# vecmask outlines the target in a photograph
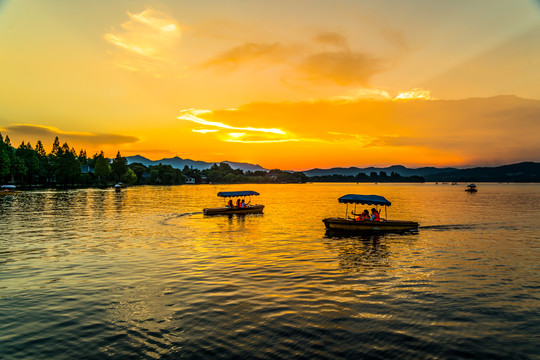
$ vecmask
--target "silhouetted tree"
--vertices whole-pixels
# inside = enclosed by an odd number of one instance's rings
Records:
[[[123,176],[127,172],[128,168],[127,163],[127,159],[121,156],[120,151],[117,152],[116,158],[112,160],[111,167],[111,172],[114,180],[117,181],[121,181]]]
[[[109,176],[110,176],[111,172],[111,168],[109,164],[109,160],[105,157],[103,151],[100,154],[95,156],[94,174],[98,177],[98,182],[106,181]]]

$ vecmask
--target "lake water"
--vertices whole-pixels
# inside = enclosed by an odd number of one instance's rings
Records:
[[[28,192],[0,198],[0,359],[240,359],[540,359],[540,184],[479,184],[478,193],[465,193],[465,185],[423,184],[266,184],[262,185],[192,185],[165,187],[131,187],[119,192],[95,189]],[[348,193],[383,195],[391,201],[387,218],[419,221],[418,234],[335,237],[326,234],[321,218],[345,215],[346,207],[336,199]],[[203,216],[202,208],[224,205],[217,191],[254,190],[262,194],[251,202],[265,204],[264,214],[240,216]]]

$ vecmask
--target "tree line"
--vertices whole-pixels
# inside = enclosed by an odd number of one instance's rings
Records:
[[[28,143],[23,142],[16,148],[12,146],[9,136],[3,137],[0,132],[0,182],[5,183],[16,183],[20,185],[63,186],[83,186],[104,185],[112,181],[123,181],[127,183],[136,183],[134,171],[128,168],[126,159],[122,157],[119,152],[115,159],[111,160],[105,157],[103,151],[88,158],[86,151],[82,149],[78,152],[66,142],[62,146],[57,136],[54,140],[51,152],[47,154],[41,141],[36,142],[35,147]],[[93,169],[93,171],[83,171],[83,169]]]
[[[126,184],[151,184],[170,185],[183,184],[187,182],[200,183],[294,183],[307,182],[309,178],[301,172],[290,172],[277,169],[266,171],[245,172],[240,169],[232,169],[228,163],[214,164],[208,169],[200,170],[185,166],[182,170],[174,168],[170,165],[154,165],[146,166],[141,163],[133,163],[128,165],[127,159],[118,152],[115,158],[111,160],[105,157],[103,151],[88,158],[86,151],[82,149],[77,153],[75,149],[66,143],[61,145],[57,136],[54,140],[51,152],[47,154],[41,141],[36,142],[35,147],[28,143],[23,142],[16,148],[12,146],[9,136],[3,137],[0,132],[0,183],[14,183],[24,186],[32,186],[36,185],[48,187],[63,186],[106,186],[116,182],[122,182]]]
[[[389,175],[384,171],[378,172],[371,172],[368,176],[366,173],[360,172],[356,176],[350,175],[343,175],[335,174],[331,175],[313,176],[308,179],[313,182],[361,182],[365,183],[370,182],[416,182],[421,183],[425,182],[425,178],[418,176],[401,176],[399,173],[393,172]]]

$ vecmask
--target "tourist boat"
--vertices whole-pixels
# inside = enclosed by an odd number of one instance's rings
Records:
[[[465,191],[473,193],[473,192],[477,192],[477,188],[475,184],[469,184],[465,190]]]
[[[245,214],[249,214],[262,213],[265,205],[254,204],[256,205],[251,205],[251,197],[247,204],[245,207],[227,206],[212,208],[203,208],[203,215],[222,215]],[[226,199],[229,198],[242,198],[254,196],[258,196],[259,193],[252,191],[235,191],[231,192],[219,192],[217,195]]]
[[[0,196],[3,195],[11,195],[20,193],[22,191],[17,191],[15,185],[2,185],[0,188]]]
[[[121,192],[123,185],[121,182],[118,183],[114,185],[115,192]]]
[[[347,204],[346,214],[345,218],[335,217],[329,217],[322,220],[328,230],[358,232],[404,232],[418,229],[419,223],[412,221],[387,220],[386,208],[391,205],[391,202],[381,196],[375,195],[365,195],[349,194],[338,198],[338,202]],[[366,220],[362,221],[348,218],[348,204],[355,204],[355,210],[357,204],[380,206],[384,206],[386,219],[381,218],[381,221],[372,221]]]

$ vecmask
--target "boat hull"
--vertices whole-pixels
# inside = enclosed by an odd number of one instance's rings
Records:
[[[246,214],[251,214],[262,213],[265,205],[251,205],[244,208],[233,208],[225,207],[211,208],[207,208],[203,209],[203,215],[223,215]]]
[[[418,229],[419,224],[417,222],[409,221],[398,221],[394,220],[382,221],[357,221],[349,219],[330,217],[322,220],[324,223],[327,229],[331,230],[340,231],[372,232],[401,232],[414,230]]]
[[[13,195],[21,193],[21,191],[10,191],[4,192],[6,191],[0,191],[0,196],[6,196]]]

